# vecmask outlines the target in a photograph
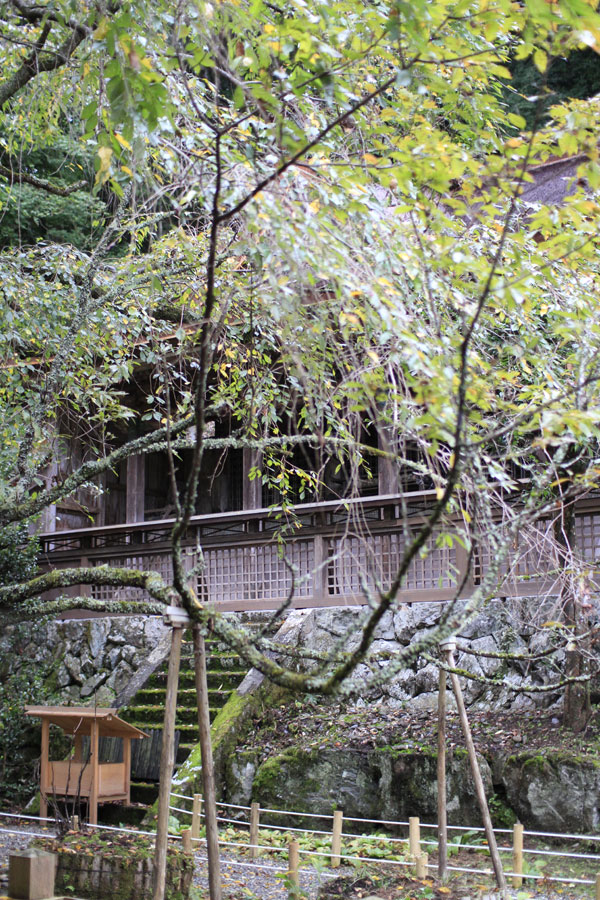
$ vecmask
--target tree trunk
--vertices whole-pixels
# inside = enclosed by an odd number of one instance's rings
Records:
[[[565,675],[570,678],[585,675],[587,668],[585,657],[577,640],[578,636],[585,630],[582,613],[580,592],[575,581],[573,570],[571,574],[564,573],[561,588],[561,603],[565,625],[569,628],[572,638],[569,642],[570,648],[566,650],[565,667]],[[587,724],[590,714],[590,697],[589,682],[568,684],[565,689],[563,712],[563,725],[576,733],[582,731]],[[554,536],[562,551],[559,562],[562,569],[573,568],[573,553],[576,547],[574,503],[561,504],[558,518],[554,525]]]

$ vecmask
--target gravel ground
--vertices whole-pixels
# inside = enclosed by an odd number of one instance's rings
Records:
[[[284,879],[286,868],[281,861],[271,861],[261,857],[255,864],[231,853],[223,853],[221,859],[224,894],[241,898],[267,900],[288,900],[288,892]],[[8,882],[8,858],[10,853],[26,849],[34,836],[53,833],[52,829],[47,829],[36,824],[25,826],[14,824],[4,818],[0,824],[0,900],[7,890]],[[561,885],[557,891],[534,893],[530,888],[508,892],[507,899],[520,900],[524,897],[528,900],[577,900],[582,896],[576,885]],[[330,882],[334,876],[326,872],[321,872],[309,867],[302,867],[300,871],[300,888],[310,900],[315,900],[320,886],[325,882]],[[201,851],[196,854],[196,871],[193,883],[200,887],[208,889],[206,857]],[[457,890],[455,895],[460,895],[463,900],[495,900],[498,896],[495,892],[485,893],[478,891],[471,893],[467,887],[463,893]],[[353,869],[340,867],[336,872],[335,877],[356,873]]]

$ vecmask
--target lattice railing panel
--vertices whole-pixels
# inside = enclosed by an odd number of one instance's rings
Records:
[[[144,554],[94,560],[93,566],[105,565],[129,569],[137,569],[156,572],[160,574],[168,585],[172,579],[172,561],[170,554]],[[141,592],[137,589],[129,587],[118,588],[104,585],[92,585],[92,595],[95,599],[102,600],[142,599],[147,596],[145,591]]]
[[[579,556],[587,562],[595,562],[600,560],[600,513],[591,513],[593,514],[578,515],[575,519],[575,526],[576,544]]]
[[[388,534],[374,535],[367,539],[356,536],[347,536],[329,541],[328,591],[330,595],[353,596],[360,594],[363,579],[371,587],[378,582],[385,589],[391,582],[400,564],[405,546],[403,536],[393,532]],[[401,590],[431,590],[451,587],[455,584],[456,556],[454,548],[446,547],[436,547],[434,538],[426,556],[417,558],[411,565]]]
[[[288,595],[292,586],[293,573],[280,556],[276,543],[266,545],[207,549],[204,555],[204,570],[198,578],[198,592],[206,601],[216,604],[235,601],[244,602],[254,600],[284,600]],[[310,598],[313,590],[311,573],[314,566],[314,550],[312,541],[296,541],[286,547],[286,558],[296,569],[295,597]]]

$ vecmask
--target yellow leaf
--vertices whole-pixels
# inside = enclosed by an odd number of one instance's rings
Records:
[[[379,160],[373,154],[369,153],[365,153],[363,156],[364,161],[369,164],[377,164]]]
[[[120,145],[125,149],[126,149],[130,152],[132,148],[130,143],[119,133],[115,131],[115,138]]]
[[[104,146],[98,148],[98,156],[100,160],[100,166],[95,179],[95,184],[103,184],[109,176],[112,156],[113,152],[112,148]]]
[[[108,21],[105,16],[100,22],[93,34],[94,39],[98,40],[102,40],[106,36],[108,29]]]

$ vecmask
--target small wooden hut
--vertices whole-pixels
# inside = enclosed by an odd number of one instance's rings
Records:
[[[115,708],[43,706],[26,706],[26,715],[41,718],[42,727],[40,777],[40,816],[47,817],[47,796],[79,797],[88,801],[88,814],[90,823],[96,824],[98,803],[121,800],[128,804],[130,798],[131,740],[147,737],[145,733],[119,718]],[[72,759],[57,761],[49,760],[49,729],[51,724],[57,725],[66,733],[74,736],[74,753]],[[100,763],[99,758],[99,741],[100,737],[118,737],[123,739],[123,762]],[[84,760],[83,737],[90,737],[89,752]]]

